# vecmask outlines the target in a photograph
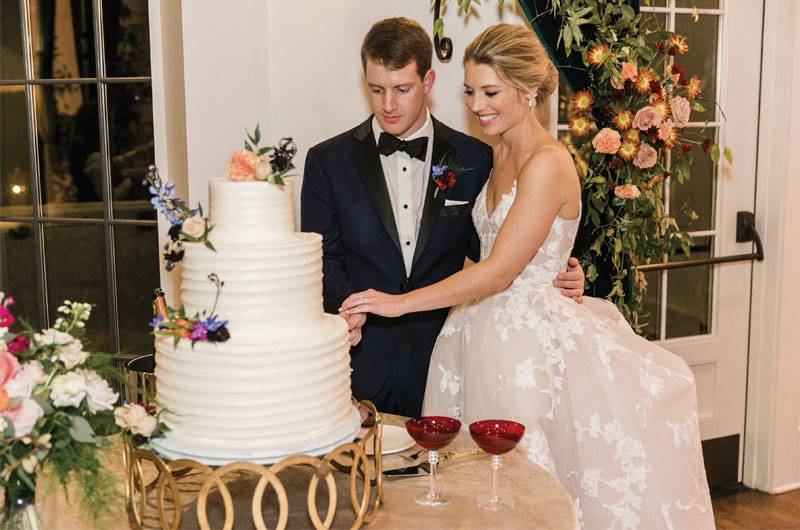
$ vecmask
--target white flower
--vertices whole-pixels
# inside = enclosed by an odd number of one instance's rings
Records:
[[[38,462],[38,460],[34,452],[32,452],[22,460],[21,464],[26,473],[30,475],[33,474]]]
[[[202,236],[205,230],[205,221],[198,216],[194,216],[185,220],[182,226],[181,230],[187,235],[194,238],[198,238]]]
[[[38,419],[45,414],[39,403],[31,399],[23,399],[20,405],[12,409],[8,409],[2,413],[8,421],[9,419],[12,423],[14,428],[14,438],[20,438],[26,436],[30,433]]]
[[[53,379],[50,397],[53,401],[53,405],[57,407],[79,406],[81,402],[86,396],[86,383],[84,378],[81,374],[74,372],[60,375]]]
[[[87,402],[90,413],[94,414],[100,411],[107,410],[112,410],[114,404],[118,398],[118,394],[112,390],[107,381],[94,371],[85,369],[78,369],[75,373],[81,374],[84,378],[85,382]]]
[[[51,328],[42,331],[42,332],[34,335],[34,338],[37,343],[44,346],[55,345],[63,345],[75,341],[74,337],[67,333]]]
[[[33,360],[21,365],[14,377],[7,383],[5,388],[10,398],[20,397],[28,399],[31,395],[35,386],[43,382],[47,379],[47,375],[39,361]]]
[[[255,164],[255,173],[257,178],[261,180],[265,180],[272,174],[272,170],[271,166],[268,162],[262,161]]]
[[[77,340],[73,340],[72,342],[62,346],[57,349],[56,352],[59,356],[60,360],[64,363],[65,367],[69,369],[84,363],[89,356],[89,353],[82,350],[82,343]]]
[[[156,418],[148,414],[145,408],[137,404],[128,404],[116,408],[114,412],[114,416],[116,424],[123,429],[127,429],[134,433],[147,437],[151,435],[158,425]]]

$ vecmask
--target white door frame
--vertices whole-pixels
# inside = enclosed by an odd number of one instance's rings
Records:
[[[800,298],[797,267],[800,262],[800,215],[796,207],[800,199],[797,167],[800,153],[800,137],[795,129],[800,120],[800,67],[800,4],[794,0],[766,0],[764,14],[764,24],[757,180],[756,223],[765,247],[765,260],[754,266],[747,412],[746,417],[744,466],[744,484],[773,494],[800,488],[800,325],[800,310],[794,306]]]

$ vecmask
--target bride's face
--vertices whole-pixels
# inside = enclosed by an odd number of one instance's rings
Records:
[[[464,83],[465,103],[467,107],[478,119],[484,133],[488,135],[498,135],[502,134],[523,120],[530,110],[526,99],[517,88],[511,86],[501,79],[491,66],[476,63],[470,60],[464,64]]]

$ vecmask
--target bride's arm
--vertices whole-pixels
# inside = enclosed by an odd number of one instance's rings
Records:
[[[562,206],[570,200],[578,182],[571,160],[567,154],[544,151],[536,155],[526,162],[519,175],[515,200],[501,228],[490,256],[473,265],[429,286],[401,295],[390,295],[372,290],[353,294],[342,304],[342,310],[350,314],[368,312],[391,317],[413,312],[449,307],[491,294],[505,290],[533,257],[548,234],[553,223]]]

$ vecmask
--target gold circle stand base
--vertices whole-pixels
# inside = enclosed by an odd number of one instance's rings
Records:
[[[190,459],[168,460],[151,451],[125,445],[124,458],[126,478],[126,507],[131,528],[138,530],[146,528],[179,529],[184,510],[195,502],[197,525],[203,530],[211,529],[210,516],[222,519],[221,526],[226,530],[243,527],[241,520],[236,520],[234,492],[242,485],[257,480],[249,505],[250,517],[255,528],[261,530],[269,528],[264,518],[266,512],[276,529],[285,529],[291,516],[296,517],[300,514],[298,505],[290,506],[290,496],[297,501],[297,495],[289,495],[290,490],[305,489],[306,523],[317,529],[331,529],[338,506],[337,480],[349,494],[349,505],[352,509],[350,529],[356,529],[374,520],[382,502],[381,418],[375,406],[367,400],[360,404],[367,410],[369,428],[362,436],[351,443],[342,444],[323,456],[293,455],[269,466],[243,461],[212,467]],[[318,506],[318,492],[320,481],[325,484],[327,491],[327,506],[321,516]],[[304,484],[297,486],[298,479]]]

